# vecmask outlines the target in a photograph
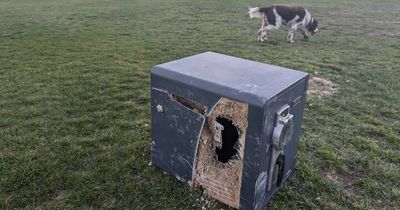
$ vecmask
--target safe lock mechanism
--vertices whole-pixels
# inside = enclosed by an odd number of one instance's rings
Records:
[[[294,127],[293,115],[290,112],[290,106],[286,104],[276,113],[276,118],[275,125],[272,136],[272,145],[273,143],[271,161],[269,173],[268,191],[270,191],[273,185],[279,186],[282,181],[283,177],[285,159],[284,148],[290,141],[293,133]]]
[[[276,120],[275,127],[273,133],[272,142],[274,147],[279,150],[282,150],[287,143],[289,143],[290,140],[293,133],[293,129],[294,125],[293,120],[293,116],[290,112],[290,107],[289,105],[285,105],[277,112],[276,116]]]

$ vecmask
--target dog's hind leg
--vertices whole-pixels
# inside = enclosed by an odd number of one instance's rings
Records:
[[[268,40],[268,31],[266,29],[267,24],[268,26],[265,14],[263,14],[262,19],[261,26],[257,33],[258,37],[258,41],[260,42],[264,42]]]
[[[279,29],[279,26],[271,25],[267,25],[264,27],[260,28],[258,33],[261,40],[263,40],[260,42],[264,42],[268,40],[268,34],[270,31]]]
[[[260,42],[262,42],[262,28],[260,28],[257,33],[257,40]]]
[[[263,28],[260,28],[257,33],[258,37],[258,41],[260,42],[264,42],[268,40],[268,31]]]

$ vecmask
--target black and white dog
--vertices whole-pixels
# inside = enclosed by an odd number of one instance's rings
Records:
[[[310,39],[307,31],[313,36],[318,30],[318,22],[305,8],[297,6],[290,6],[276,5],[269,7],[249,7],[249,13],[250,18],[258,18],[262,19],[262,23],[261,27],[258,31],[258,41],[263,42],[268,41],[268,31],[276,29],[279,29],[281,25],[285,25],[290,29],[287,36],[287,40],[289,43],[293,43],[294,32],[297,31],[303,35],[305,39]]]

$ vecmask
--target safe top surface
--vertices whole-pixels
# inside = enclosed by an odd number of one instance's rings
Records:
[[[219,94],[223,96],[261,106],[265,104],[268,99],[278,94],[282,91],[307,75],[306,73],[290,69],[243,59],[211,52],[207,52],[196,55],[173,61],[158,65],[153,68],[152,73],[169,79],[187,84]]]

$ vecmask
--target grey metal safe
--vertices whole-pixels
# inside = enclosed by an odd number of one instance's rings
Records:
[[[270,199],[294,170],[308,82],[308,74],[298,71],[211,52],[208,52],[154,66],[151,72],[152,147],[152,163],[182,181],[187,182],[191,185],[202,187],[208,195],[232,207],[240,209],[261,209]]]

